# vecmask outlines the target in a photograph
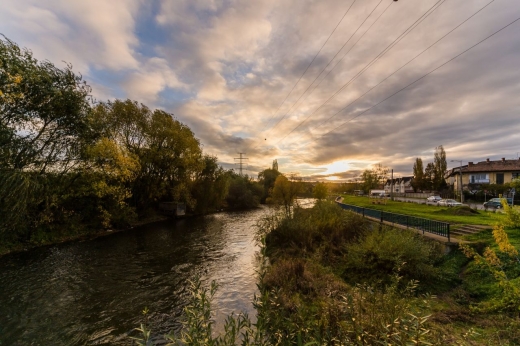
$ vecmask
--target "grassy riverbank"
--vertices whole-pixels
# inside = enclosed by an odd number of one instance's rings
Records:
[[[107,229],[90,229],[83,225],[78,225],[75,227],[65,228],[60,231],[51,233],[41,232],[34,237],[23,243],[18,242],[14,243],[0,243],[0,257],[7,254],[30,250],[39,247],[65,243],[75,241],[89,240],[109,235],[136,227],[156,222],[167,220],[168,217],[157,213],[153,213],[148,216],[131,222],[128,227]]]
[[[492,226],[498,222],[502,222],[505,218],[504,214],[497,212],[478,210],[471,212],[458,211],[461,209],[440,206],[387,200],[385,204],[374,204],[377,200],[366,197],[345,195],[343,196],[343,203],[395,213],[408,215],[425,218],[457,224],[463,224],[486,225]]]
[[[354,214],[342,211],[332,204],[319,203],[314,209],[297,210],[292,218],[272,218],[262,226],[265,233],[265,251],[272,263],[262,280],[262,288],[269,294],[268,302],[261,311],[272,344],[295,345],[311,342],[334,345],[410,344],[514,345],[520,343],[519,300],[520,295],[513,295],[512,304],[503,301],[509,292],[493,273],[458,251],[445,255],[439,245],[413,233],[387,227],[374,229],[374,225]],[[519,289],[520,265],[508,262],[509,267],[505,269],[514,289]],[[432,214],[443,208],[414,205],[407,210]],[[486,245],[492,245],[494,238],[482,237],[475,250],[481,254]],[[411,204],[395,202],[378,208],[406,206]],[[507,255],[497,252],[505,264]]]

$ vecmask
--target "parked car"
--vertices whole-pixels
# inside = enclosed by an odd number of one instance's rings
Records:
[[[494,208],[498,209],[502,208],[502,200],[506,200],[508,204],[512,204],[512,198],[493,198],[483,204],[484,208]]]
[[[433,202],[437,203],[439,201],[443,199],[439,196],[429,196],[427,199],[428,202]]]
[[[463,204],[452,199],[442,199],[436,203],[440,206],[447,206],[451,207],[456,206],[462,206]]]

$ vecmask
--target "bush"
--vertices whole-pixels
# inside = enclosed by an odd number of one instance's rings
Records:
[[[353,213],[345,212],[334,203],[326,201],[319,201],[313,208],[307,209],[295,208],[294,215],[290,218],[271,218],[269,222],[260,226],[262,234],[266,234],[266,242],[269,252],[272,253],[279,249],[286,252],[291,249],[306,253],[312,252],[323,246],[338,248],[344,243],[353,239],[356,239],[368,229],[368,221],[361,216]]]
[[[359,242],[347,245],[343,266],[343,278],[349,282],[375,282],[380,281],[387,284],[397,267],[402,267],[400,272],[406,280],[414,279],[424,282],[440,279],[440,270],[434,266],[442,257],[442,249],[440,244],[425,239],[413,231],[383,227],[366,234]]]

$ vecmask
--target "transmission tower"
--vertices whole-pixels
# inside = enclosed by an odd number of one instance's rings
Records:
[[[245,153],[238,153],[239,155],[239,157],[234,159],[236,162],[237,160],[239,161],[235,163],[239,165],[239,175],[242,176],[243,174],[243,161],[245,161],[249,160],[248,158],[244,157]]]

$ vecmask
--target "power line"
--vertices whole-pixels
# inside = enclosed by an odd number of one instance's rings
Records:
[[[482,43],[497,34],[515,23],[520,20],[520,17],[516,19],[475,44],[447,61],[406,86],[374,105],[367,109],[361,113],[351,118],[329,131],[312,140],[320,138],[330,133],[343,126],[347,123],[359,117],[367,112],[373,108],[379,105],[402,91],[403,91],[412,85],[425,78],[436,71],[449,63],[464,54]]]
[[[321,123],[323,124],[329,121],[337,115],[344,111],[346,109],[360,99],[391,77],[409,64],[439,42],[445,38],[461,26],[467,22],[496,0],[492,0],[489,2],[462,22],[448,32],[432,44],[411,59],[399,68],[368,90],[360,96],[341,109],[323,122]],[[315,129],[319,128],[321,125],[314,128]]]
[[[388,5],[385,9],[363,34],[362,34],[354,44],[336,63],[327,73],[323,79],[317,84],[305,98],[304,101],[305,101],[328,76],[336,67],[356,45],[372,27],[382,16],[390,6],[390,5],[394,3],[395,2],[390,2],[389,7]],[[312,82],[314,83],[319,76]]]
[[[370,62],[353,77],[339,89],[330,97],[316,109],[294,128],[276,143],[277,144],[284,140],[287,137],[306,122],[306,121],[326,104],[331,100],[340,92],[349,85],[369,68],[373,65],[374,62],[379,59],[391,50],[398,43],[429,16],[447,0],[439,0],[422,15],[413,23],[391,43],[382,51]]]
[[[292,92],[299,83],[300,81],[317,57],[327,43],[338,27],[350,10],[353,5],[357,0],[354,0],[350,6],[348,8],[327,39],[316,54],[305,70],[294,85],[290,91],[286,96],[283,101],[277,109],[273,114],[267,123],[266,128],[261,131],[265,131],[268,125],[283,105]]]
[[[349,38],[337,52],[334,56],[328,63],[320,72],[317,76],[313,81],[293,104],[290,108],[280,119],[276,124],[268,130],[273,130],[290,112],[296,104],[303,96],[331,63],[352,38],[359,30],[368,19],[382,2],[384,0],[380,0],[380,1],[373,9],[365,19],[352,34]],[[388,8],[393,2],[390,3],[380,16],[376,20],[360,38],[361,39],[375,23]],[[359,41],[359,39],[349,50],[339,61],[341,61]]]

